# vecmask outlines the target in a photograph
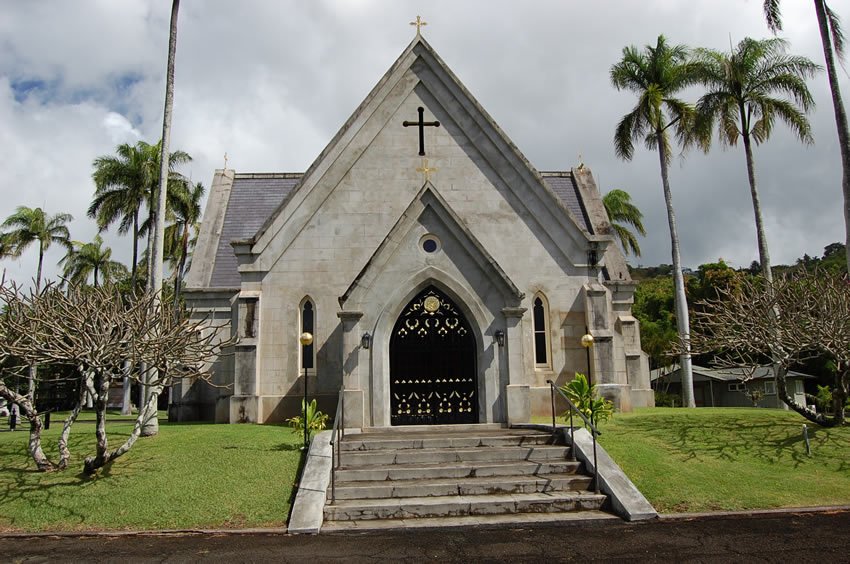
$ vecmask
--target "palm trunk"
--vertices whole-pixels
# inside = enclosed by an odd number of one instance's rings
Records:
[[[756,226],[759,257],[762,273],[768,283],[768,287],[771,287],[773,280],[772,271],[766,236],[764,229],[763,219],[760,204],[760,200],[757,188],[754,166],[754,161],[752,153],[751,140],[748,134],[744,128],[743,141],[745,151],[748,177],[752,200]],[[743,112],[743,105],[740,110]]]
[[[131,369],[129,360],[125,360],[122,367],[123,373],[122,385],[123,385],[122,415],[131,415],[131,384],[130,373]]]
[[[814,2],[822,43],[832,98],[838,134],[840,152],[842,163],[842,189],[844,198],[845,244],[848,272],[850,272],[850,131],[848,131],[848,122],[841,95],[835,65],[832,43],[827,18],[824,0],[815,0]]]
[[[170,161],[169,154],[174,85],[174,74],[177,34],[177,24],[179,5],[179,0],[173,0],[170,27],[165,98],[160,160],[160,172],[156,222],[153,246],[154,255],[150,263],[151,273],[151,289],[156,298],[156,307],[161,308],[161,298],[163,278],[164,233],[165,223],[168,178]],[[143,437],[158,434],[158,421],[156,417],[146,418],[142,432]]]
[[[683,345],[683,352],[680,356],[680,367],[684,407],[695,407],[692,368],[690,349],[689,320],[689,315],[681,266],[679,243],[668,173],[668,162],[664,140],[663,133],[659,132],[657,137],[663,188],[671,241],[674,284],[675,307],[679,337]]]
[[[44,251],[43,243],[39,240],[39,258],[37,270],[36,285],[36,293],[40,292],[40,286],[42,275],[42,271]]]
[[[131,293],[136,293],[137,274],[138,252],[139,229],[138,226],[138,209],[135,210],[133,218],[133,250],[131,270]]]
[[[99,270],[98,266],[95,266],[93,271],[94,277],[94,288],[98,288],[98,278]]]
[[[175,319],[178,318],[180,310],[180,297],[183,277],[188,250],[188,244],[189,230],[188,223],[184,226],[184,230],[181,239],[181,255],[177,267],[175,275],[174,310]]]
[[[28,366],[28,390],[27,397],[34,407],[36,396],[37,364],[33,363]],[[37,295],[40,291],[40,286],[42,275],[44,249],[43,242],[39,239],[39,257],[35,289]]]

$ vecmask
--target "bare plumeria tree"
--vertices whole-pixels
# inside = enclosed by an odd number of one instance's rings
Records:
[[[715,364],[725,367],[751,368],[758,365],[772,365],[778,396],[792,409],[818,425],[830,427],[845,424],[844,410],[850,385],[850,282],[843,277],[821,272],[803,272],[776,279],[772,284],[761,278],[742,278],[740,286],[721,290],[717,299],[700,302],[701,308],[694,314],[691,337],[691,350],[698,353],[715,353]],[[787,389],[786,373],[793,365],[815,357],[826,358],[834,369],[834,379],[831,385],[833,404],[831,413],[819,413],[797,402]]]
[[[96,454],[85,459],[84,470],[88,475],[127,452],[137,440],[145,422],[156,416],[156,397],[174,378],[209,379],[211,367],[209,360],[231,343],[221,343],[206,320],[191,320],[186,311],[178,316],[164,308],[153,308],[156,298],[152,292],[128,301],[114,288],[72,287],[65,293],[52,285],[25,295],[14,284],[2,283],[0,287],[0,298],[6,306],[0,318],[0,359],[5,367],[24,367],[33,362],[74,367],[79,390],[75,407],[65,421],[59,441],[60,460],[54,465],[41,450],[41,421],[35,405],[0,381],[0,397],[19,404],[23,415],[30,423],[30,453],[39,470],[46,471],[66,468],[69,460],[68,440],[70,429],[81,409],[87,393],[93,397],[96,411]],[[156,369],[157,378],[146,383],[152,387],[147,403],[141,407],[130,437],[117,449],[110,451],[106,431],[106,408],[111,384],[123,380],[127,366],[137,366],[143,363]]]

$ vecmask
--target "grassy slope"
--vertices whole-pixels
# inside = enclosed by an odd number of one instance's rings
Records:
[[[824,429],[808,424],[813,455],[807,457],[802,436],[803,419],[799,415],[781,410],[757,409],[685,409],[653,408],[615,416],[609,423],[603,424],[600,442],[660,512],[680,512],[850,504],[850,428]]]
[[[288,516],[291,496],[300,458],[299,439],[290,429],[277,426],[190,424],[174,425],[161,423],[159,436],[139,440],[131,451],[93,478],[82,476],[82,457],[94,453],[93,422],[77,422],[72,431],[71,451],[74,456],[69,470],[47,474],[36,472],[26,453],[28,431],[0,432],[0,530],[147,529],[206,527],[283,526]],[[109,424],[110,448],[116,448],[129,434],[131,422],[123,421]],[[54,423],[45,434],[44,449],[55,460],[57,438],[62,425],[54,418]]]

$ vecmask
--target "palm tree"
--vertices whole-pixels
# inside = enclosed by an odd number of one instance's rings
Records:
[[[613,84],[617,89],[635,92],[639,98],[633,110],[622,118],[616,129],[614,142],[617,155],[624,160],[630,160],[634,153],[634,141],[642,140],[648,149],[658,151],[661,171],[662,185],[670,230],[678,335],[684,346],[680,359],[685,407],[695,407],[689,337],[689,317],[680,257],[679,243],[668,173],[672,152],[669,133],[673,132],[680,143],[685,147],[697,140],[693,129],[695,114],[693,106],[675,97],[676,93],[698,82],[697,67],[688,61],[689,53],[685,45],[669,46],[663,36],[659,36],[655,46],[647,45],[641,53],[635,46],[624,47],[622,60],[611,67],[610,76]]]
[[[172,209],[174,223],[168,226],[165,231],[165,255],[168,259],[174,272],[175,300],[175,311],[178,307],[182,283],[188,259],[199,229],[202,212],[201,203],[205,190],[203,184],[199,182],[190,187],[189,183],[184,183],[183,189],[176,192],[175,202]]]
[[[150,287],[155,294],[159,295],[162,289],[163,273],[165,217],[167,206],[167,186],[169,182],[169,168],[164,161],[169,152],[174,86],[174,78],[179,4],[179,0],[172,0],[172,5],[167,62],[166,87],[163,120],[161,153],[158,197],[155,209],[157,210],[150,265]]]
[[[788,125],[797,138],[808,145],[813,142],[810,126],[805,114],[815,104],[804,80],[814,75],[820,67],[807,58],[786,54],[787,42],[778,38],[759,40],[744,38],[730,54],[712,50],[698,50],[697,55],[701,64],[702,80],[708,91],[697,103],[697,113],[708,136],[716,119],[718,126],[718,135],[722,144],[736,146],[739,138],[743,141],[750,189],[755,217],[760,264],[763,275],[769,282],[773,281],[768,245],[765,234],[754,164],[752,144],[760,144],[768,140],[777,118]]]
[[[835,55],[840,61],[844,61],[844,38],[839,17],[827,4],[826,0],[813,0],[826,64],[826,68],[830,87],[837,129],[842,166],[842,188],[844,200],[845,234],[845,250],[847,258],[848,272],[850,272],[850,130],[840,91],[835,62]],[[764,11],[769,28],[775,33],[782,29],[780,6],[781,0],[764,0]]]
[[[9,258],[15,258],[19,255],[17,246],[15,245],[14,238],[8,233],[0,233],[0,259]]]
[[[169,182],[169,168],[166,162],[166,157],[169,153],[174,86],[174,78],[179,0],[172,0],[172,6],[168,50],[165,100],[164,107],[158,196],[156,206],[156,219],[151,248],[149,268],[150,272],[150,289],[159,298],[162,292],[163,274],[164,239],[167,190]],[[150,436],[158,433],[158,422],[156,418],[156,407],[154,404],[152,417],[145,415],[141,436]],[[148,397],[147,385],[145,386],[144,397],[146,405],[152,401]],[[144,411],[144,407],[140,406],[140,411]]]
[[[92,242],[86,243],[74,242],[74,248],[68,252],[59,264],[64,264],[63,277],[72,284],[83,284],[87,283],[89,276],[93,274],[93,284],[96,289],[99,284],[99,275],[104,282],[113,282],[127,275],[127,268],[121,263],[111,259],[112,251],[110,247],[103,247],[103,239],[98,233]]]
[[[149,199],[158,166],[159,146],[140,141],[135,146],[123,144],[116,147],[116,156],[104,155],[95,159],[93,177],[96,187],[94,199],[88,209],[89,217],[96,219],[99,229],[104,232],[114,221],[120,221],[118,233],[125,234],[132,229],[133,247],[131,270],[131,288],[136,289],[138,257],[138,242],[141,235],[139,217],[142,204]]]
[[[36,278],[36,291],[40,290],[44,254],[54,242],[66,248],[71,248],[69,229],[65,225],[74,218],[69,213],[58,213],[52,216],[48,215],[40,208],[33,209],[25,206],[19,206],[13,214],[6,218],[1,227],[11,229],[7,234],[7,243],[15,247],[14,256],[19,256],[31,243],[38,242],[39,254],[38,266]]]
[[[603,204],[615,233],[626,256],[631,252],[638,257],[642,255],[636,236],[625,224],[631,225],[641,236],[645,236],[646,232],[642,222],[643,214],[631,201],[631,196],[624,190],[615,189],[608,192],[603,198]]]
[[[152,145],[140,140],[136,145],[122,144],[117,147],[115,156],[105,155],[95,159],[93,177],[96,187],[95,196],[88,210],[88,215],[96,220],[100,230],[104,231],[114,222],[119,221],[119,233],[124,234],[132,230],[133,236],[133,256],[131,266],[131,287],[135,289],[137,284],[139,257],[138,243],[140,238],[146,236],[150,225],[155,222],[155,208],[153,204],[157,191],[157,176],[159,168],[161,143]],[[186,152],[178,150],[169,155],[169,169],[192,160]],[[168,196],[174,190],[172,183],[182,181],[182,176],[172,170],[169,181]],[[140,222],[141,209],[143,204],[148,208],[148,217],[146,221]]]

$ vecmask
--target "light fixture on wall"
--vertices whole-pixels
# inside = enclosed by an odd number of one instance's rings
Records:
[[[587,365],[587,376],[588,384],[592,386],[591,367],[590,350],[594,343],[594,339],[592,335],[588,332],[581,337],[581,345],[586,349]]]
[[[499,347],[503,347],[505,343],[505,335],[504,331],[500,330],[497,330],[494,335],[495,340],[497,344]]]
[[[372,339],[372,335],[368,332],[364,332],[361,338],[361,347],[366,350],[371,349]]]

